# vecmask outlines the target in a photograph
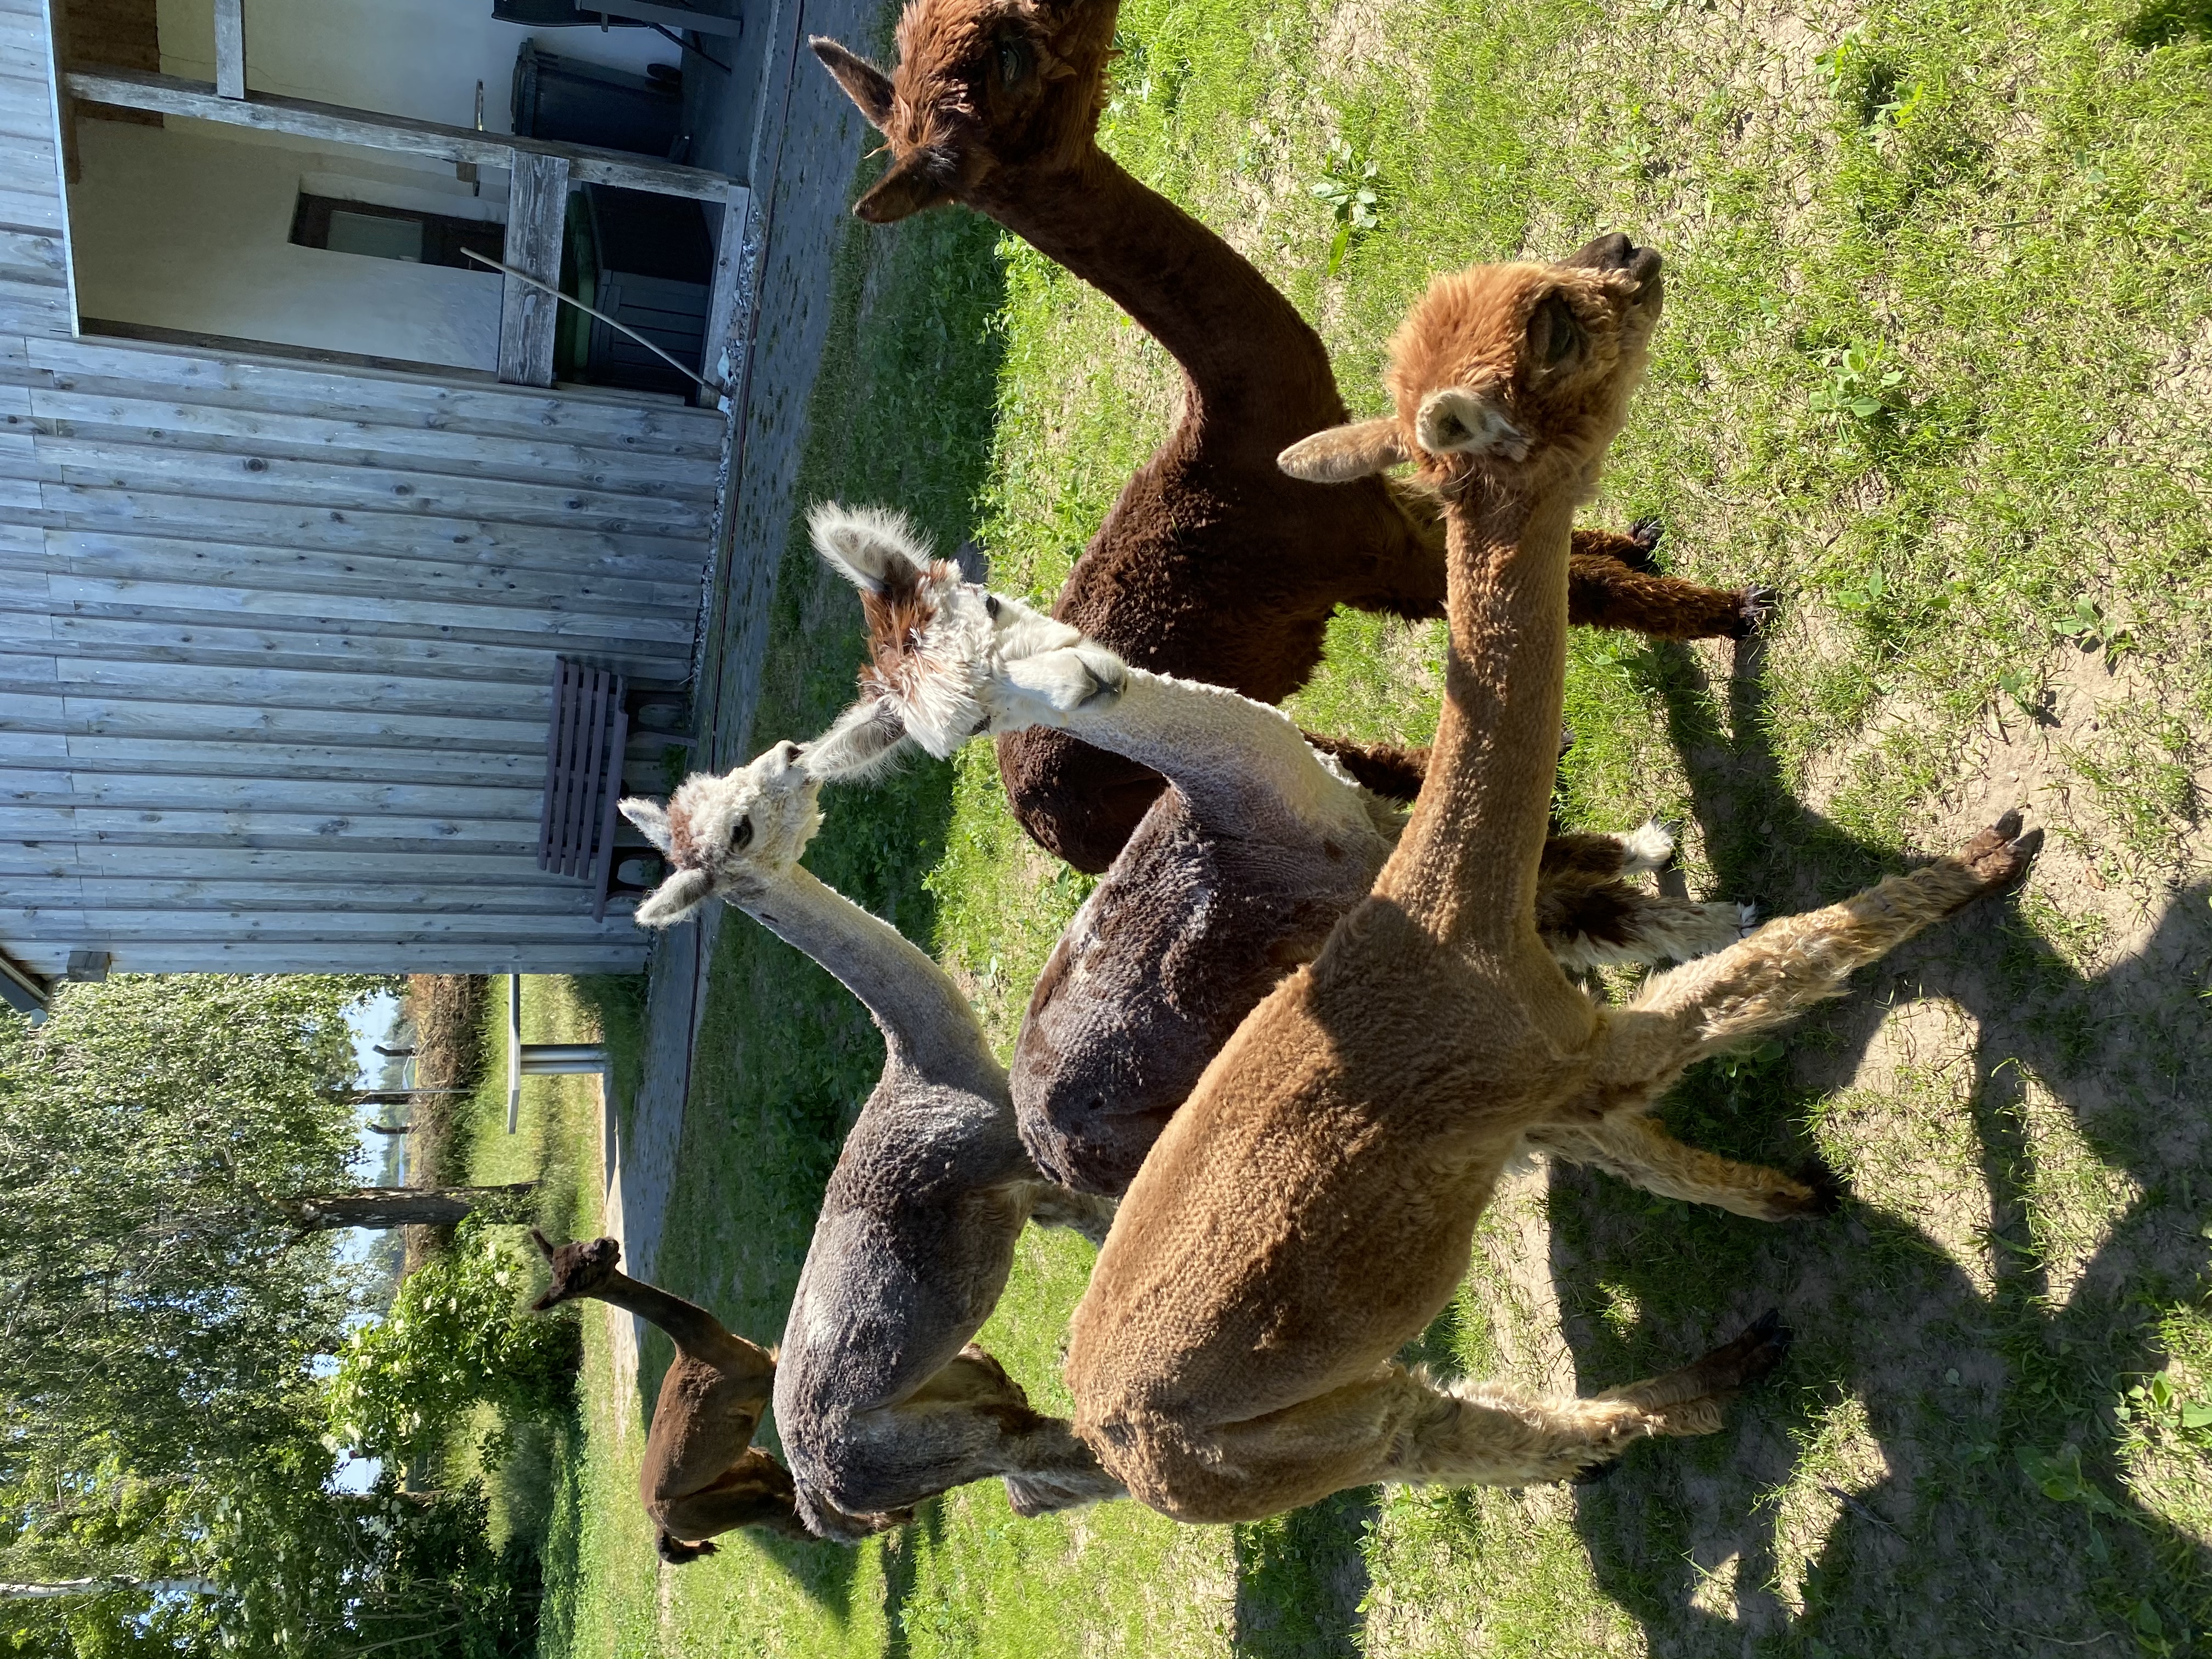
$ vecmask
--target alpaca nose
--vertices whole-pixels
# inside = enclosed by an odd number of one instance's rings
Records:
[[[1662,260],[1655,249],[1638,246],[1625,233],[1614,232],[1597,236],[1561,263],[1568,266],[1588,269],[1625,271],[1636,280],[1640,289],[1647,289],[1662,270]]]

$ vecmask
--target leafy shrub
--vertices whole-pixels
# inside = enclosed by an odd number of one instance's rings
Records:
[[[362,1454],[402,1464],[438,1446],[454,1420],[477,1401],[489,1402],[507,1421],[551,1414],[568,1404],[580,1349],[579,1328],[570,1310],[536,1316],[520,1308],[517,1297],[526,1279],[520,1257],[495,1241],[489,1226],[472,1218],[459,1224],[453,1249],[418,1270],[401,1285],[386,1318],[359,1327],[347,1340],[329,1392],[332,1437]]]

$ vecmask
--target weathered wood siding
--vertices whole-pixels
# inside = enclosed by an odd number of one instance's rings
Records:
[[[605,664],[651,687],[686,682],[714,520],[723,417],[672,403],[515,388],[71,336],[45,17],[35,0],[0,0],[0,944],[39,971],[58,974],[72,949],[106,950],[118,969],[523,971],[636,969],[645,942],[623,908],[594,924],[585,884],[536,870],[536,836],[556,655]],[[657,788],[660,738],[632,744],[631,779]]]

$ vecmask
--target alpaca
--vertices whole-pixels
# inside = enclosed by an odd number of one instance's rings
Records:
[[[641,1500],[658,1529],[657,1549],[662,1560],[676,1565],[714,1553],[713,1536],[748,1525],[799,1539],[810,1535],[799,1516],[792,1477],[769,1454],[750,1444],[769,1395],[776,1364],[774,1353],[733,1334],[698,1305],[619,1272],[620,1243],[611,1237],[556,1247],[534,1228],[530,1235],[551,1266],[552,1285],[532,1304],[538,1312],[581,1297],[603,1300],[660,1327],[676,1344],[677,1357],[664,1379],[649,1428],[640,1476]],[[872,1516],[877,1525],[892,1525],[891,1516]]]
[[[995,1360],[970,1340],[1001,1295],[1024,1220],[1068,1227],[1099,1241],[1113,1214],[1109,1201],[1064,1191],[1041,1178],[1017,1135],[1006,1079],[969,1005],[939,966],[893,928],[822,884],[797,862],[819,825],[818,785],[799,745],[782,742],[728,775],[690,778],[666,806],[625,799],[621,809],[669,859],[672,872],[636,913],[644,926],[667,927],[714,896],[734,903],[837,976],[866,1006],[886,1038],[886,1064],[834,1168],[793,1300],[774,1377],[774,1404],[800,1519],[817,1535],[849,1542],[927,1498],[970,1480],[1001,1475],[1017,1511],[1030,1515],[1120,1493],[1066,1422],[1038,1414]]]
[[[1184,407],[1177,428],[1129,481],[1065,583],[1053,613],[1139,667],[1224,685],[1270,703],[1302,686],[1320,660],[1327,619],[1340,605],[1417,619],[1442,616],[1445,590],[1442,534],[1434,495],[1368,477],[1334,490],[1285,480],[1274,463],[1284,445],[1346,418],[1324,346],[1291,305],[1224,241],[1123,170],[1095,142],[1119,0],[914,0],[898,21],[898,68],[889,76],[830,40],[813,38],[812,49],[890,145],[892,164],[854,209],[863,220],[885,223],[939,203],[958,202],[991,217],[1104,293],[1158,340],[1184,371]],[[1001,738],[1000,765],[1017,818],[1041,845],[1086,872],[1105,871],[1164,786],[1151,769],[1042,727]],[[1765,590],[1716,591],[1638,570],[1649,550],[1627,538],[1588,532],[1578,537],[1571,598],[1576,620],[1678,638],[1747,633],[1770,603]],[[1346,765],[1372,787],[1410,791],[1419,781],[1384,752],[1370,766],[1347,744]]]
[[[1635,1438],[1716,1431],[1726,1399],[1778,1363],[1787,1334],[1768,1320],[1685,1370],[1579,1401],[1536,1398],[1493,1382],[1442,1387],[1392,1357],[1447,1304],[1468,1265],[1473,1229],[1508,1156],[1530,1131],[1583,1134],[1632,1118],[1691,1062],[1842,990],[1850,971],[2023,870],[2029,851],[2011,814],[1950,857],[1823,910],[1772,922],[1729,949],[1655,977],[1626,1007],[1603,1009],[1568,982],[1536,937],[1534,902],[1563,693],[1569,521],[1622,422],[1662,303],[1659,256],[1615,234],[1560,263],[1480,267],[1438,277],[1390,343],[1395,416],[1306,440],[1283,459],[1304,477],[1340,477],[1411,459],[1446,500],[1452,565],[1446,696],[1430,775],[1417,810],[1370,894],[1242,1025],[1162,1134],[1127,1193],[1073,1321],[1066,1370],[1079,1433],[1134,1498],[1189,1522],[1255,1519],[1376,1480],[1515,1484],[1571,1475],[1616,1455]],[[1075,709],[1079,665],[1026,676]]]
[[[1172,781],[1059,941],[1033,992],[1015,1048],[1012,1092],[1024,1142],[1046,1176],[1075,1189],[1115,1196],[1125,1190],[1161,1129],[1235,1028],[1288,971],[1316,954],[1334,922],[1366,895],[1403,825],[1402,815],[1348,781],[1276,709],[1227,690],[1148,673],[1020,602],[964,582],[895,514],[822,504],[810,516],[817,551],[860,590],[869,626],[871,697],[854,706],[809,753],[812,770],[865,769],[905,734],[942,756],[987,726],[998,733],[1043,723],[1158,770]],[[1660,866],[1672,839],[1651,824],[1631,836],[1567,836],[1547,840],[1538,890],[1539,933],[1565,968],[1690,957],[1733,944],[1747,929],[1747,908],[1647,896],[1622,875]],[[1823,1212],[1827,1193],[1778,1174],[1675,1149],[1659,1170],[1670,1195],[1686,1196],[1679,1172],[1693,1159],[1714,1177],[1698,1195],[1745,1213],[1774,1220]],[[1073,662],[1101,690],[1064,714],[1022,683],[1036,662]],[[1642,1148],[1577,1148],[1556,1149],[1628,1173]],[[860,750],[841,734],[868,733]]]

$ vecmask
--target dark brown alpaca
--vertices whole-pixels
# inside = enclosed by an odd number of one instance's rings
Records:
[[[883,223],[956,200],[994,219],[1105,293],[1162,343],[1185,371],[1185,409],[1176,431],[1131,480],[1066,580],[1053,613],[1137,666],[1226,686],[1263,702],[1277,702],[1304,684],[1320,660],[1327,619],[1340,605],[1420,620],[1444,614],[1443,532],[1431,499],[1376,477],[1332,488],[1285,478],[1274,461],[1285,446],[1346,418],[1322,342],[1283,296],[1219,238],[1125,171],[1095,143],[1118,6],[1115,0],[915,0],[897,24],[898,69],[888,76],[833,41],[815,38],[813,49],[888,142],[893,163],[854,208],[863,219]],[[1164,785],[1154,772],[1050,730],[1031,730],[1000,738],[1000,763],[1017,817],[1037,842],[1084,871],[1104,872]],[[1756,591],[1723,592],[1638,571],[1647,548],[1622,536],[1579,532],[1571,582],[1571,620],[1677,638],[1742,634],[1755,623],[1765,600]],[[1371,765],[1332,744],[1363,783],[1406,795],[1417,776],[1385,751]]]
[[[793,1478],[766,1451],[750,1444],[775,1382],[775,1354],[731,1334],[705,1309],[619,1271],[620,1243],[611,1237],[556,1246],[534,1229],[531,1234],[552,1269],[552,1283],[532,1305],[538,1312],[582,1297],[605,1301],[661,1328],[678,1347],[656,1402],[640,1473],[641,1501],[658,1529],[657,1549],[663,1560],[675,1565],[714,1552],[710,1538],[747,1525],[801,1540],[811,1535],[797,1514]]]

